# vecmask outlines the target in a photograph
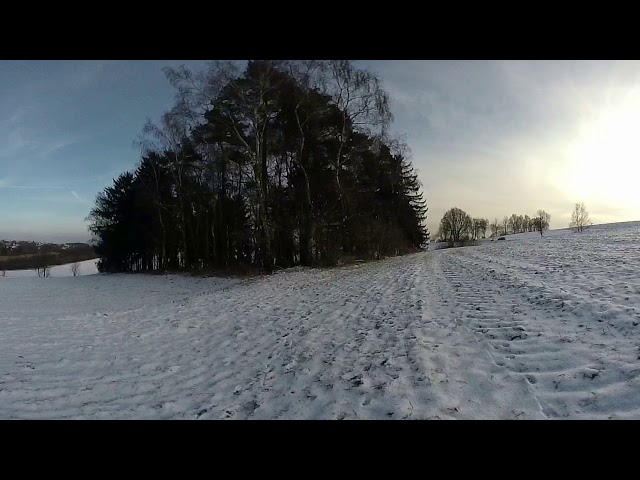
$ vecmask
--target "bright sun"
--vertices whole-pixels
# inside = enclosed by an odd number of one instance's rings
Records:
[[[613,109],[608,109],[583,129],[581,136],[571,155],[570,177],[566,179],[572,195],[576,200],[593,201],[605,203],[630,212],[640,213],[640,196],[638,192],[640,177],[640,96],[636,96],[635,100]]]

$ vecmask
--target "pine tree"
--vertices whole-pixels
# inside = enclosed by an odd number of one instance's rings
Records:
[[[384,130],[391,118],[386,94],[375,76],[344,62],[307,62],[251,61],[243,73],[222,62],[215,63],[208,73],[198,76],[183,68],[166,72],[177,93],[176,105],[161,118],[160,125],[146,124],[143,154],[135,172],[121,175],[98,196],[89,216],[92,231],[98,239],[97,251],[101,256],[101,271],[230,269],[244,265],[259,267],[266,271],[295,265],[334,264],[347,257],[376,258],[415,251],[424,246],[430,237],[424,225],[427,209],[418,179],[403,145],[387,137]]]

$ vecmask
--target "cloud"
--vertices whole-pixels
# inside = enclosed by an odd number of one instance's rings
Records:
[[[395,119],[392,131],[406,134],[429,207],[428,227],[435,232],[442,214],[449,208],[458,206],[474,216],[499,217],[513,213],[530,214],[541,207],[552,214],[552,228],[565,226],[575,194],[568,186],[568,179],[575,177],[576,145],[591,145],[585,138],[585,128],[592,137],[590,126],[596,124],[598,132],[603,130],[597,120],[611,109],[620,118],[620,111],[631,108],[640,92],[640,62],[596,61],[377,61],[370,66],[382,76],[384,88],[390,93]],[[615,197],[608,188],[607,199],[589,201],[600,221],[618,220]],[[608,176],[622,185],[624,178],[616,176],[633,171],[628,160],[625,168],[614,169]],[[616,164],[611,154],[617,149],[608,147],[609,155],[600,155],[603,159],[592,164]],[[617,133],[623,130],[618,124],[637,124],[634,120],[615,123]],[[591,172],[601,185],[603,175]]]
[[[5,192],[15,191],[18,196],[9,198],[19,198],[23,200],[27,200],[41,202],[45,202],[50,205],[52,204],[79,203],[86,203],[86,200],[75,190],[66,185],[38,184],[15,184],[6,179],[0,179],[0,193]],[[64,193],[65,191],[69,192],[70,196]],[[73,202],[69,197],[73,197]]]
[[[23,112],[18,112],[13,117],[12,125],[4,136],[0,129],[0,170],[6,177],[10,177],[15,180],[0,182],[0,188],[23,189],[69,189],[63,185],[55,185],[47,184],[47,179],[58,180],[51,172],[55,169],[52,161],[59,159],[55,156],[65,148],[84,142],[89,137],[80,135],[72,136],[65,134],[59,136],[38,124],[37,119],[28,120],[28,115]],[[19,122],[30,122],[24,125]],[[37,184],[40,180],[44,184]]]
[[[0,146],[0,162],[4,163],[5,171],[9,166],[16,170],[20,170],[31,161],[46,158],[57,151],[74,144],[87,140],[88,136],[70,135],[57,133],[48,125],[45,113],[31,106],[20,106],[7,118],[0,121]]]
[[[2,142],[3,146],[0,150],[0,158],[14,157],[18,155],[30,154],[37,150],[37,146],[33,141],[28,138],[31,136],[22,129],[18,127],[14,127],[9,129]]]

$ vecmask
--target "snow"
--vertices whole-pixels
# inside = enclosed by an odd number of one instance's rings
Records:
[[[79,262],[79,267],[77,272],[77,276],[93,275],[98,273],[96,263],[98,259],[94,259]],[[38,277],[37,271],[34,269],[28,269],[26,270],[6,270],[4,277],[0,276],[0,278],[13,278]],[[64,277],[73,276],[71,269],[72,263],[68,264],[53,266],[50,269],[50,277]]]
[[[369,419],[451,419],[640,418],[640,223],[595,227],[577,235],[568,230],[463,248],[437,250],[336,269],[300,269],[252,279],[208,278],[183,275],[87,275],[82,277],[0,278],[0,418]]]

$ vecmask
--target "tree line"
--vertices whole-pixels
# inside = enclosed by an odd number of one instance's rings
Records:
[[[87,244],[60,245],[52,244],[37,245],[35,242],[16,242],[17,247],[10,249],[5,246],[11,243],[3,241],[5,248],[0,248],[0,271],[11,270],[40,269],[56,265],[60,265],[88,260],[95,258],[96,254],[93,247]],[[22,253],[26,251],[31,253]]]
[[[543,210],[538,210],[535,216],[513,214],[509,217],[505,216],[501,221],[496,218],[490,224],[487,219],[473,218],[461,209],[454,207],[444,214],[435,238],[442,242],[463,242],[480,239],[480,233],[485,239],[488,226],[490,230],[490,237],[504,236],[504,235],[537,231],[542,235],[549,227],[551,216]],[[588,212],[583,202],[577,202],[574,206],[569,226],[577,232],[583,232],[586,227],[592,225]]]
[[[440,241],[461,242],[486,238],[486,233],[488,225],[488,220],[480,218],[473,218],[465,212],[459,208],[455,207],[446,212],[441,220],[438,230],[435,237]]]
[[[332,61],[249,61],[242,72],[231,62],[212,62],[205,71],[165,68],[165,74],[176,90],[176,105],[162,116],[159,124],[147,123],[138,142],[143,151],[136,170],[122,173],[98,196],[88,218],[96,243],[100,271],[205,270],[209,269],[258,268],[267,271],[299,265],[332,265],[351,258],[373,259],[416,251],[424,246],[430,236],[424,224],[427,207],[405,143],[387,134],[392,118],[388,96],[376,76],[346,60]]]
[[[0,256],[13,256],[39,254],[54,253],[63,253],[73,251],[77,252],[81,251],[88,252],[93,252],[92,246],[86,243],[68,243],[62,244],[46,243],[30,241],[0,240]]]
[[[501,220],[497,218],[490,224],[491,234],[492,237],[503,235],[539,231],[542,237],[544,231],[549,229],[551,216],[545,210],[538,210],[534,216],[512,214],[510,217],[506,216]]]
[[[519,233],[539,231],[542,236],[544,231],[549,229],[550,215],[543,210],[538,210],[535,216],[531,217],[514,214],[510,217],[505,216],[501,222],[496,218],[491,224],[488,219],[474,218],[459,208],[455,207],[446,212],[442,218],[435,238],[442,242],[451,242],[455,243],[466,242],[486,238],[487,228],[490,228],[490,238],[511,233]]]

